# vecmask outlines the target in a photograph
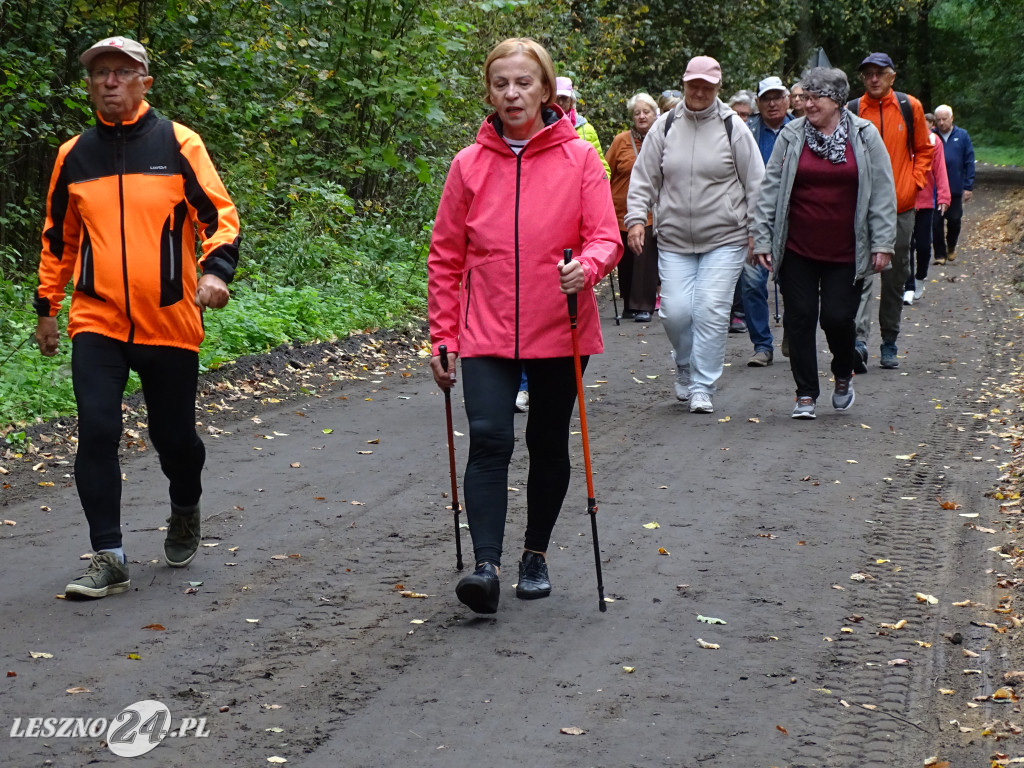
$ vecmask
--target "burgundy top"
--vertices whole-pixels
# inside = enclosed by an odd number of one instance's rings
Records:
[[[834,165],[829,160],[819,157],[805,145],[799,160],[790,199],[788,238],[786,248],[806,258],[830,262],[853,263],[856,255],[855,218],[858,187],[857,163],[851,146],[847,142],[846,163]]]

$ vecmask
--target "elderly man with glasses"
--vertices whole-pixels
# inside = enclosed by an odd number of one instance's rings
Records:
[[[755,352],[746,364],[751,367],[764,367],[772,365],[774,339],[770,329],[767,285],[768,270],[760,264],[744,263],[740,285],[747,327]],[[793,119],[788,113],[789,93],[779,76],[769,76],[759,82],[757,92],[758,113],[746,121],[756,141],[763,161],[767,164],[782,128]]]
[[[148,409],[149,434],[169,484],[170,511],[163,558],[172,567],[187,566],[195,556],[201,539],[200,500],[205,448],[195,429],[195,407],[203,309],[226,306],[237,261],[240,236],[237,212],[198,134],[159,115],[144,99],[153,83],[146,49],[135,40],[113,36],[95,44],[81,55],[89,95],[97,113],[97,125],[61,145],[50,182],[35,307],[38,315],[36,340],[44,357],[57,354],[59,342],[57,319],[69,280],[74,282],[68,326],[71,345],[72,375],[79,415],[79,442],[75,466],[76,485],[89,526],[93,554],[87,572],[66,585],[67,597],[100,598],[129,590],[130,578],[121,533],[121,478],[118,450],[122,427],[122,395],[131,370],[138,372]]]

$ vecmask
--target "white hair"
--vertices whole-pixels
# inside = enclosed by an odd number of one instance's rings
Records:
[[[650,106],[656,116],[660,115],[660,110],[657,103],[654,98],[645,92],[639,92],[628,99],[626,106],[627,113],[631,116],[638,102],[643,103]]]
[[[953,111],[951,107],[947,105],[944,104],[937,106],[934,112],[937,116],[941,112],[948,113],[951,118],[953,115]]]

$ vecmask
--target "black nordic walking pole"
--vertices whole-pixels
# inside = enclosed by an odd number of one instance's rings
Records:
[[[582,378],[582,372],[577,323],[577,313],[578,303],[576,294],[567,294],[572,341],[578,404],[580,417],[588,498],[588,513],[590,517],[594,550],[600,612],[606,611],[596,517],[597,507],[593,484],[585,403]],[[566,265],[572,260],[572,249],[564,249],[563,254]]]
[[[775,281],[773,281],[775,290],[775,311],[774,318],[777,325],[781,318],[779,311],[779,294],[778,283]]]
[[[613,306],[615,314],[615,323],[618,327],[620,324],[620,318],[617,306],[617,302],[615,284],[613,276],[614,276],[614,269],[608,274],[610,283],[613,302]]]
[[[458,489],[455,460],[453,424],[452,418],[450,389],[444,388],[446,414],[447,434],[451,483],[452,502],[457,562],[457,570],[462,571],[464,566],[462,556],[459,518],[460,512],[460,506],[458,498]],[[440,345],[439,349],[441,365],[444,371],[448,371],[447,345]]]

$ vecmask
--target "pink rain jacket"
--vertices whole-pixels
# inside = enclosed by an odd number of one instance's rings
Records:
[[[559,110],[545,110],[546,124],[517,156],[498,134],[495,114],[484,120],[474,144],[460,151],[452,163],[439,206],[428,259],[429,284],[428,305],[433,353],[438,354],[441,343],[464,357],[537,358],[570,357],[573,353],[566,295],[560,292],[557,265],[563,258],[563,249],[570,248],[584,269],[585,287],[578,295],[578,323],[581,355],[597,354],[604,350],[593,287],[616,266],[623,250],[605,168],[593,147],[581,139]]]
[[[929,133],[929,140],[934,147],[934,151],[931,169],[927,173],[925,186],[918,191],[915,202],[915,209],[931,209],[940,204],[949,205],[951,200],[947,171],[944,156],[944,148],[942,142],[935,133]],[[938,200],[932,199],[934,194]]]

